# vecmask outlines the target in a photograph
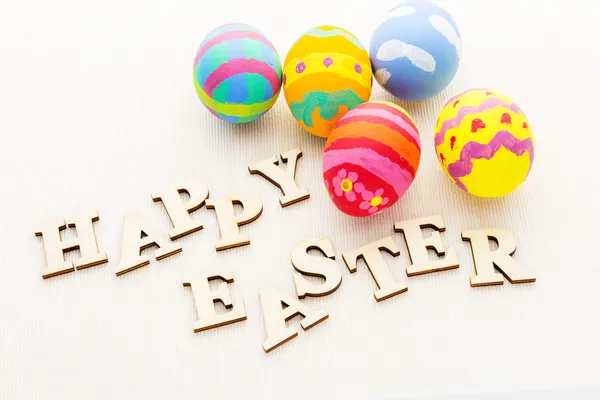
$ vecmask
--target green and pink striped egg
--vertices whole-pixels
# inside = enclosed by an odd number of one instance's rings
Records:
[[[209,33],[199,46],[194,62],[193,77],[196,91],[201,101],[212,114],[224,120],[234,123],[241,123],[253,121],[265,114],[275,103],[280,93],[282,78],[282,68],[279,56],[275,48],[262,32],[246,24],[233,23],[221,26]]]

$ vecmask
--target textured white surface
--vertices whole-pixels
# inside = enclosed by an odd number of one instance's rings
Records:
[[[422,134],[423,154],[418,178],[402,202],[381,215],[363,221],[346,217],[333,208],[322,189],[320,161],[324,141],[303,132],[292,118],[281,96],[273,111],[256,123],[235,127],[216,120],[201,105],[192,87],[191,68],[195,50],[205,34],[217,25],[239,20],[263,29],[284,57],[294,39],[311,26],[331,24],[348,28],[367,46],[371,31],[395,1],[305,0],[301,3],[266,0],[194,1],[4,0],[0,2],[0,173],[3,189],[0,214],[0,399],[264,398],[399,398],[405,396],[581,387],[596,384],[600,373],[598,262],[594,256],[598,235],[592,229],[598,222],[598,133],[595,129],[599,103],[598,52],[592,39],[600,34],[595,3],[587,1],[442,1],[458,22],[463,39],[462,67],[451,87],[437,97],[419,104],[401,103],[415,118]],[[338,260],[342,251],[392,233],[393,220],[442,214],[448,226],[444,242],[457,248],[463,265],[457,270],[407,279],[409,292],[376,305],[372,295],[375,285],[364,266],[351,276],[344,267],[342,287],[330,297],[305,300],[309,306],[327,308],[331,318],[267,356],[261,348],[264,334],[257,289],[271,283],[292,294],[293,286],[289,252],[294,243],[312,236],[332,236]],[[469,87],[487,87],[508,95],[526,111],[537,138],[536,160],[528,181],[516,192],[503,200],[485,201],[465,196],[442,175],[433,151],[433,130],[438,111],[449,96]],[[193,217],[205,222],[205,229],[181,240],[183,253],[117,278],[114,271],[120,257],[122,218],[128,212],[138,213],[167,232],[171,225],[160,203],[153,203],[149,192],[188,177],[203,180],[215,196],[248,189],[261,195],[265,204],[263,217],[241,229],[251,235],[252,245],[216,254],[214,246],[218,233],[213,210],[200,209]],[[33,235],[38,223],[96,210],[102,219],[96,225],[100,248],[109,254],[110,264],[43,281],[39,270],[45,262],[42,241]],[[468,246],[460,241],[460,229],[498,227],[510,229],[518,239],[517,260],[538,275],[536,284],[473,289],[468,286],[473,269]],[[192,332],[194,313],[191,291],[181,285],[182,272],[221,263],[234,270],[233,294],[246,300],[248,321],[197,335]],[[281,210],[278,190],[264,179],[248,174],[247,165],[298,145],[305,151],[297,170],[298,182],[312,192],[310,200]],[[395,275],[402,278],[408,258],[402,236],[396,236],[402,255],[389,261]],[[392,100],[377,85],[371,98]]]

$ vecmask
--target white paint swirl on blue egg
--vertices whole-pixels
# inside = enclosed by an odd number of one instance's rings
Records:
[[[408,0],[402,2],[387,13],[384,21],[375,31],[371,39],[370,56],[375,78],[382,87],[396,97],[405,100],[423,100],[436,95],[449,85],[458,70],[461,48],[461,39],[457,25],[449,13],[434,3],[426,0]]]

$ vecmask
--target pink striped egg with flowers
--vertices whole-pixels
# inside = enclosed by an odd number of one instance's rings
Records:
[[[415,121],[404,109],[390,102],[372,101],[359,105],[348,112],[338,121],[327,140],[323,158],[323,174],[324,184],[328,195],[338,209],[351,216],[362,217],[378,214],[395,204],[406,192],[414,180],[420,163],[421,147],[419,134]]]

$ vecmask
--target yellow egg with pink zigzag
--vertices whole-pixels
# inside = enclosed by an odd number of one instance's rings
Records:
[[[478,197],[493,198],[504,196],[513,191],[525,181],[532,167],[535,143],[530,124],[522,110],[508,98],[494,91],[483,89],[471,89],[452,97],[444,106],[437,121],[435,133],[435,147],[438,159],[443,169],[449,177],[459,188]]]

